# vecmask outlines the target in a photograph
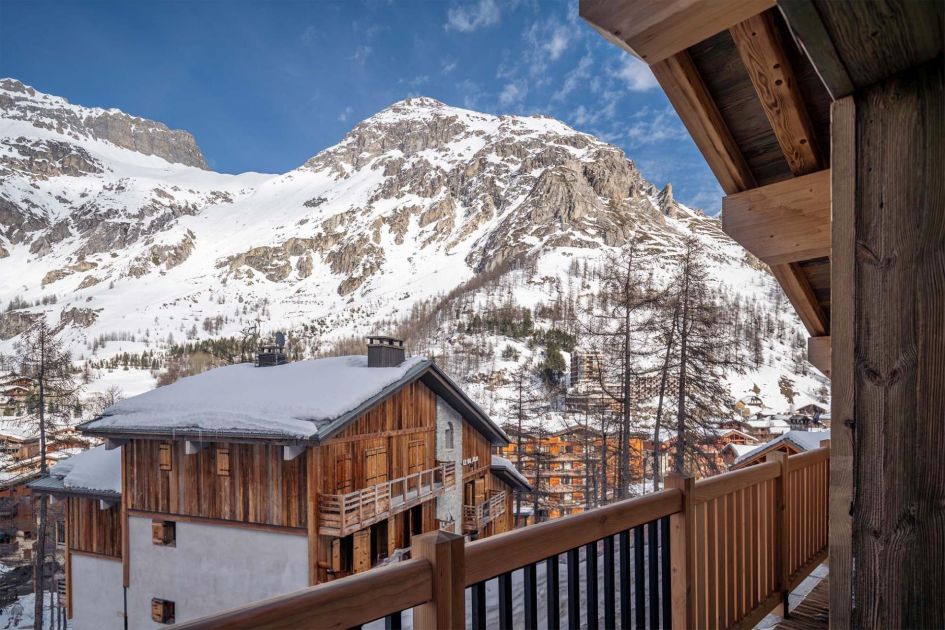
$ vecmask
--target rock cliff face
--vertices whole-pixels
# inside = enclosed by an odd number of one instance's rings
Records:
[[[77,341],[119,330],[147,328],[162,338],[189,329],[195,321],[226,319],[218,334],[232,334],[261,313],[287,327],[318,320],[321,328],[346,333],[380,319],[403,317],[416,301],[446,293],[480,273],[535,265],[552,259],[559,268],[574,258],[598,258],[641,230],[669,250],[689,234],[700,233],[741,265],[742,253],[719,232],[716,221],[676,203],[669,188],[660,193],[618,149],[546,117],[493,116],[451,107],[427,97],[399,101],[356,126],[339,142],[284,175],[224,175],[210,172],[190,134],[114,110],[85,108],[39,92],[13,79],[0,82],[0,303],[17,302],[0,327],[10,337],[43,310],[74,330]]]
[[[117,110],[108,110],[85,108],[70,105],[65,99],[40,93],[16,79],[0,79],[0,108],[5,119],[24,121],[38,129],[44,129],[77,139],[81,138],[103,140],[123,148],[146,155],[158,156],[170,162],[209,169],[192,135],[186,131],[172,130],[162,123],[128,115]]]

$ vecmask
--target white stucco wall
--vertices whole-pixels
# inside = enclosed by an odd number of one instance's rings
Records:
[[[180,622],[273,596],[308,587],[308,549],[306,536],[252,530],[246,528],[178,522],[176,526],[176,546],[168,547],[152,544],[151,518],[129,517],[130,581],[128,592],[129,629],[164,627],[151,621],[150,610],[152,597],[174,601],[176,621]]]
[[[73,605],[72,630],[103,630],[122,629],[124,625],[124,597],[122,581],[122,562],[118,559],[110,559],[72,553],[71,558],[71,580],[70,584]]]
[[[454,533],[462,533],[462,480],[463,468],[462,464],[463,444],[462,418],[455,410],[439,397],[437,397],[436,416],[437,429],[436,434],[436,459],[442,461],[455,461],[456,485],[437,498],[436,515],[439,520],[454,520]],[[446,432],[448,423],[452,423],[453,431],[453,449],[447,448]]]

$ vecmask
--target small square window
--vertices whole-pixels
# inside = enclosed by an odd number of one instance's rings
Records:
[[[166,521],[154,520],[152,523],[152,538],[153,544],[163,546],[176,546],[176,523],[172,521]]]
[[[151,607],[152,621],[163,624],[174,624],[174,613],[175,606],[173,601],[156,598],[152,598],[151,603]]]

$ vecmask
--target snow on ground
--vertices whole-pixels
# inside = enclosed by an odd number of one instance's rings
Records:
[[[0,630],[19,628],[34,628],[34,616],[35,594],[31,593],[18,598],[15,602],[0,609]],[[49,595],[47,592],[44,597],[44,605],[43,626],[44,630],[53,628],[53,616],[56,612],[54,607],[49,604]],[[71,622],[67,622],[66,628],[71,627]]]

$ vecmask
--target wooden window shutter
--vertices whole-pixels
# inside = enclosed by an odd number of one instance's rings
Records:
[[[344,454],[336,456],[335,479],[336,492],[344,493],[349,492],[353,489],[352,469],[352,458],[350,454]]]
[[[387,480],[387,471],[388,467],[387,458],[387,446],[383,446],[365,450],[365,485],[370,486],[379,484]]]
[[[168,471],[172,470],[172,452],[171,443],[164,442],[159,445],[159,469]]]
[[[163,624],[173,624],[175,620],[174,617],[174,602],[172,601],[156,598],[152,598],[151,603],[151,613],[152,621]]]
[[[216,471],[218,476],[230,476],[230,449],[226,447],[217,447],[216,452]]]

